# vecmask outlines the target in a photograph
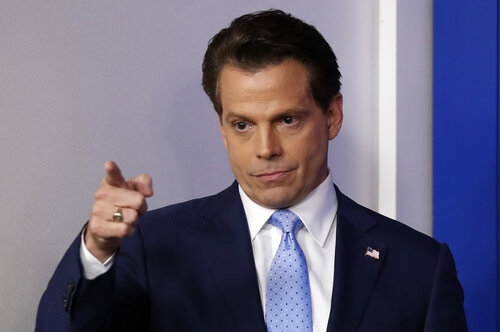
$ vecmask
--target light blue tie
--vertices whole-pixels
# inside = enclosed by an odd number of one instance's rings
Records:
[[[272,332],[312,331],[312,316],[310,292],[308,277],[307,263],[304,254],[297,241],[294,233],[302,226],[302,222],[296,214],[289,210],[277,210],[269,219],[270,223],[280,228],[283,232],[279,247],[272,261],[267,283],[266,292],[266,313],[265,311],[267,330]]]

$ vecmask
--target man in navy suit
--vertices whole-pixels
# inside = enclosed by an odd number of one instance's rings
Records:
[[[153,195],[151,178],[144,174],[126,181],[115,163],[105,163],[106,175],[96,193],[90,220],[64,256],[41,299],[37,317],[36,331],[277,331],[266,319],[268,306],[266,286],[273,257],[282,241],[281,231],[268,221],[276,211],[291,211],[300,218],[302,226],[294,233],[307,263],[312,321],[308,331],[466,331],[462,289],[457,279],[453,258],[447,246],[355,203],[336,188],[327,165],[328,142],[336,137],[342,125],[342,96],[340,92],[340,74],[335,56],[329,45],[315,28],[281,11],[272,10],[245,15],[236,19],[211,40],[203,62],[203,86],[219,116],[220,131],[236,181],[220,194],[174,205],[146,213],[146,197]],[[280,331],[296,331],[291,326]]]

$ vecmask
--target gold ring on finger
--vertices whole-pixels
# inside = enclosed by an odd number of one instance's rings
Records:
[[[119,222],[123,221],[123,213],[121,208],[118,208],[114,214],[113,215],[113,220],[117,222]]]

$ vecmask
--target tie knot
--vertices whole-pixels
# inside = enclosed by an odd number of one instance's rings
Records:
[[[286,209],[281,209],[274,212],[270,218],[270,223],[278,227],[285,233],[291,232],[294,234],[301,227],[302,223],[300,219],[295,213],[290,210]]]

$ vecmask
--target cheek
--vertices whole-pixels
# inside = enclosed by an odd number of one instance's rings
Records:
[[[298,137],[294,144],[291,145],[291,152],[295,157],[301,161],[306,164],[313,164],[319,160],[323,160],[326,156],[328,145],[328,140],[326,135],[322,135],[322,132],[318,131],[315,131],[304,137]]]
[[[325,150],[324,148],[321,144],[317,144],[320,142],[316,142],[316,144],[313,144],[309,145],[307,150],[304,154],[304,162],[309,170],[310,171],[315,172],[316,170],[323,161],[325,158]]]
[[[239,146],[233,146],[232,144],[228,143],[227,150],[229,162],[231,167],[235,173],[239,170],[243,169],[248,163],[246,154],[247,155],[244,150]]]

